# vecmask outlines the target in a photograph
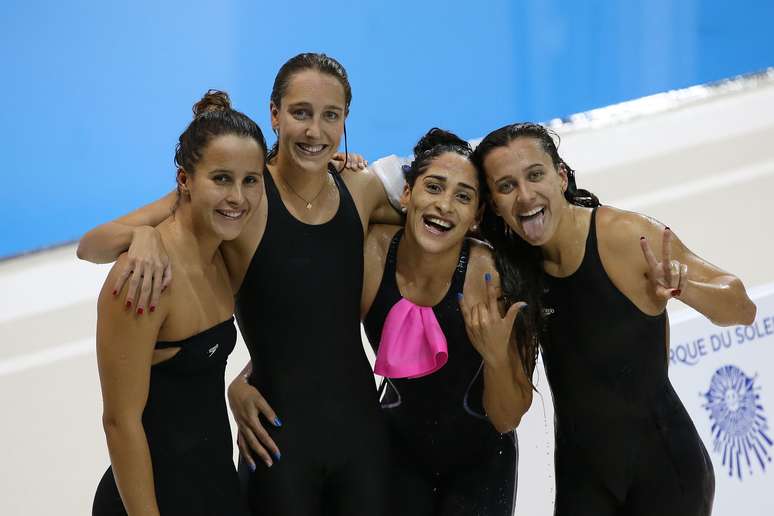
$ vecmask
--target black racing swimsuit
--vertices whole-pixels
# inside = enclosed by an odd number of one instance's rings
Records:
[[[331,220],[319,225],[308,225],[295,219],[284,205],[270,173],[264,173],[268,215],[265,232],[252,260],[237,298],[237,318],[251,357],[253,369],[249,382],[258,388],[282,421],[280,429],[263,422],[281,451],[281,458],[270,469],[257,460],[257,471],[251,475],[242,463],[240,473],[247,484],[248,499],[254,515],[311,516],[322,513],[348,515],[381,514],[384,509],[384,480],[387,468],[387,441],[372,372],[362,347],[359,319],[363,274],[363,228],[354,203],[342,179],[333,172],[340,199],[338,210]]]
[[[667,378],[667,323],[666,312],[656,316],[646,315],[618,290],[607,275],[599,257],[594,209],[592,213],[583,261],[576,272],[565,278],[546,277],[547,334],[543,342],[543,358],[555,405],[556,439],[557,515],[662,515],[702,516],[710,514],[714,491],[714,476],[710,460],[693,424]]]
[[[441,302],[434,306],[433,311],[447,340],[448,361],[441,369],[427,376],[411,379],[394,379],[383,382],[382,409],[388,421],[393,451],[393,468],[390,498],[390,514],[411,515],[453,515],[482,514],[496,516],[512,514],[515,496],[518,455],[515,432],[499,435],[484,414],[482,359],[468,339],[457,298],[464,288],[470,244],[465,240],[449,289]],[[391,242],[380,287],[364,322],[366,333],[373,346],[378,348],[384,323],[391,308],[402,298],[395,279],[397,252],[403,232],[401,228]]]
[[[238,478],[233,462],[232,438],[224,396],[224,377],[227,358],[235,346],[236,334],[233,317],[205,331],[180,341],[156,343],[155,349],[179,347],[180,351],[171,358],[151,367],[148,399],[141,418],[150,450],[157,503],[162,515],[183,516],[248,515],[241,496]],[[115,516],[127,514],[120,497],[111,468],[109,467],[98,486],[93,505],[93,516]]]

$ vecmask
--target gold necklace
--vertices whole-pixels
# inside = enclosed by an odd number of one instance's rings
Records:
[[[291,192],[302,200],[306,203],[306,209],[311,210],[313,203],[320,195],[325,188],[329,184],[329,180],[327,176],[319,192],[310,200],[308,200],[299,194],[283,177],[282,181]]]

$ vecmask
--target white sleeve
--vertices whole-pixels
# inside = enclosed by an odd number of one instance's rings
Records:
[[[395,155],[390,155],[372,162],[369,167],[382,182],[390,203],[396,210],[401,211],[400,199],[405,185],[405,179],[403,166],[411,164],[412,158],[408,157],[399,157]]]

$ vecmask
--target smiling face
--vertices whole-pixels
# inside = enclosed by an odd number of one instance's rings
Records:
[[[476,221],[479,211],[479,186],[476,170],[470,161],[465,157],[453,152],[446,152],[433,159],[423,173],[416,178],[413,187],[406,186],[400,202],[406,209],[406,231],[426,252],[437,253],[452,249],[459,244]]]
[[[263,194],[262,175],[264,164],[264,154],[257,142],[252,138],[233,135],[224,135],[213,138],[204,148],[201,158],[195,167],[195,174],[186,174],[184,186],[189,193],[191,214],[196,227],[213,232],[222,240],[232,240],[240,234],[250,214],[258,207]],[[178,181],[182,180],[179,174]]]
[[[550,157],[544,150],[539,140],[529,137],[521,137],[515,139],[505,146],[495,148],[486,157],[483,163],[486,174],[487,184],[491,192],[493,208],[512,230],[531,245],[540,246],[549,242],[555,234],[564,213],[569,205],[564,196],[567,185],[567,174],[562,166],[557,170]]]
[[[272,125],[279,133],[279,153],[297,167],[313,171],[325,169],[332,155],[337,151],[344,126],[346,115],[345,93],[342,85],[336,77],[311,69],[295,73],[291,79],[279,106],[271,103],[271,115]]]

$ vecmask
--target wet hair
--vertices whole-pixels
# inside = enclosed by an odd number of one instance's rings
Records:
[[[301,53],[290,59],[282,65],[275,78],[270,98],[271,102],[279,108],[294,75],[307,70],[314,70],[331,76],[338,80],[344,90],[345,98],[345,109],[348,113],[352,98],[352,92],[347,73],[343,66],[335,59],[322,53]],[[278,152],[278,140],[272,147],[267,157],[267,162],[274,158]],[[345,147],[345,154],[347,149],[346,130],[346,125],[344,129]]]
[[[564,195],[568,202],[575,205],[592,208],[600,205],[598,198],[592,193],[586,190],[577,188],[575,178],[575,171],[558,155],[558,148],[559,136],[542,125],[526,122],[507,125],[489,133],[478,145],[471,159],[481,173],[485,172],[483,164],[486,157],[493,149],[509,145],[514,140],[520,138],[531,138],[537,140],[546,154],[550,157],[557,172],[562,164],[567,172],[568,184]]]
[[[541,248],[531,245],[517,235],[494,210],[491,203],[487,201],[480,227],[481,234],[493,246],[496,265],[500,273],[503,296],[508,299],[525,301],[529,304],[522,313],[528,325],[533,331],[533,338],[527,341],[520,351],[522,361],[529,378],[534,369],[544,327],[542,297],[544,287]],[[518,138],[531,138],[537,140],[546,154],[550,157],[555,168],[564,167],[569,181],[564,196],[569,203],[585,207],[595,207],[600,205],[598,198],[593,193],[576,187],[575,172],[558,154],[558,135],[541,125],[532,123],[517,123],[502,127],[488,134],[479,144],[470,158],[479,171],[479,180],[485,199],[492,200],[486,179],[484,163],[487,155],[496,148],[505,147]]]
[[[267,147],[264,136],[259,126],[248,116],[232,108],[229,96],[226,92],[210,89],[204,95],[192,108],[194,118],[180,136],[175,151],[174,162],[178,170],[183,169],[187,174],[192,175],[196,166],[201,159],[205,148],[215,137],[227,135],[235,135],[253,139],[260,147],[265,158],[267,151]],[[180,196],[180,190],[178,185],[178,203]]]
[[[194,117],[180,137],[176,146],[174,160],[176,167],[184,169],[188,174],[194,173],[195,166],[201,158],[203,150],[213,138],[225,135],[234,135],[251,138],[258,144],[265,156],[267,151],[267,146],[262,132],[259,126],[246,115],[233,109],[228,94],[222,91],[210,89],[204,95],[192,108]]]
[[[404,177],[408,185],[413,189],[416,179],[419,177],[427,170],[433,160],[443,154],[449,152],[455,153],[464,157],[469,160],[473,151],[469,143],[449,131],[434,127],[421,137],[414,148],[414,158],[410,165],[404,165],[403,169]]]

